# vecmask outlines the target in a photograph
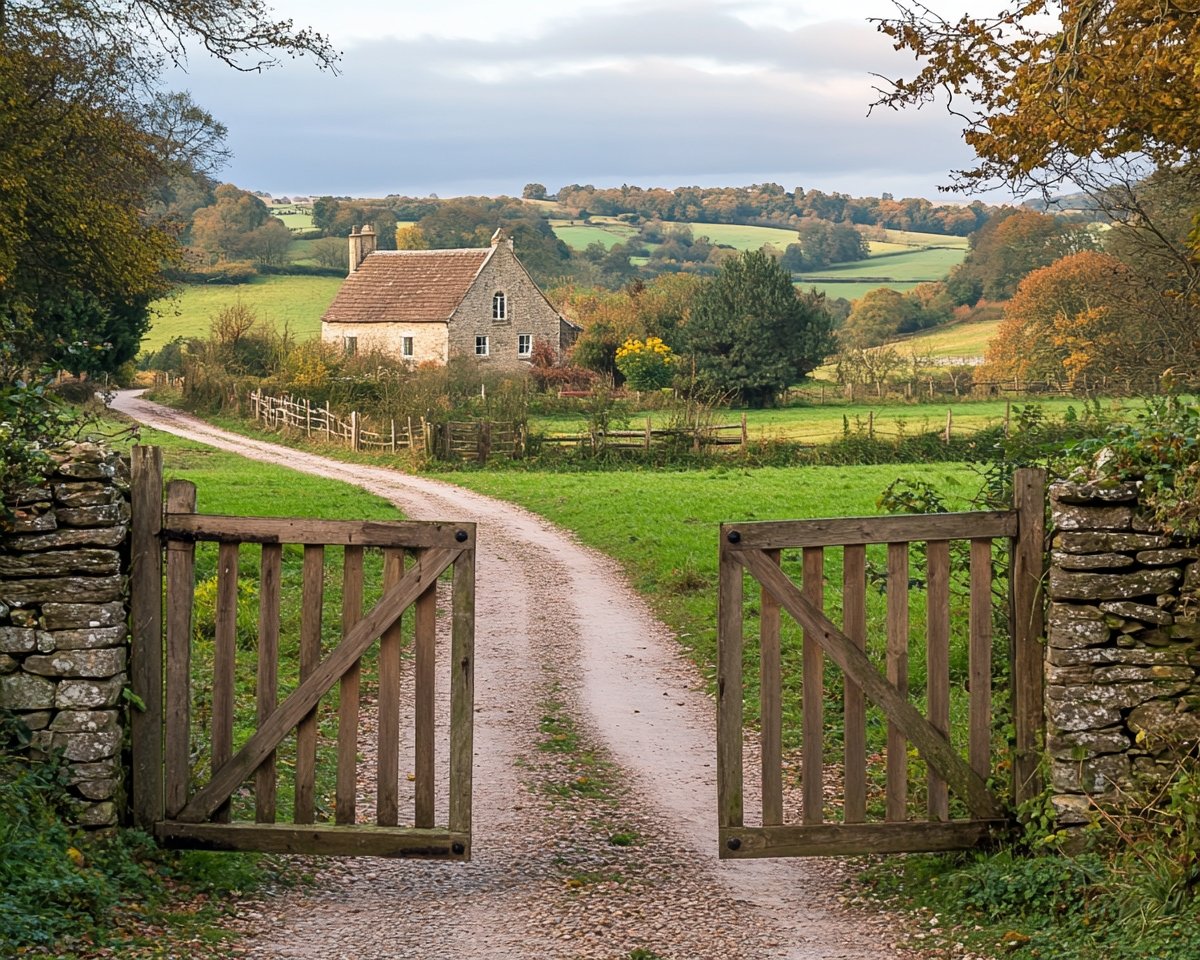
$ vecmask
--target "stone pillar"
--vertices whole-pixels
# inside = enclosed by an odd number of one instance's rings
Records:
[[[1139,482],[1057,483],[1050,488],[1055,535],[1052,544],[1045,671],[1047,735],[1051,783],[1061,824],[1085,823],[1095,799],[1118,800],[1124,791],[1160,785],[1173,768],[1173,752],[1180,744],[1200,739],[1200,627],[1195,593],[1200,585],[1200,554],[1196,544],[1182,542],[1153,527],[1138,509]]]
[[[40,488],[23,492],[16,505],[14,518],[0,527],[0,709],[10,711],[32,731],[32,751],[47,754],[60,751],[67,764],[77,824],[92,827],[116,824],[123,797],[122,751],[127,652],[127,614],[124,560],[129,527],[128,470],[114,453],[92,443],[80,443],[57,455],[57,469]]]

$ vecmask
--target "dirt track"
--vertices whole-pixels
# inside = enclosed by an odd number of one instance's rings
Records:
[[[123,391],[112,407],[145,424],[255,459],[353,483],[391,500],[411,518],[473,521],[478,524],[474,860],[466,865],[395,862],[364,858],[331,862],[313,888],[283,894],[267,908],[248,909],[241,920],[247,932],[239,956],[262,958],[481,960],[558,960],[562,958],[627,958],[637,949],[666,960],[793,958],[797,960],[899,960],[913,955],[893,947],[893,917],[842,911],[837,888],[842,865],[819,860],[721,863],[716,858],[714,710],[693,667],[681,658],[672,636],[628,587],[611,561],[576,543],[569,534],[519,508],[433,480],[338,461],[231,434]],[[612,800],[577,798],[551,802],[552,787],[573,773],[535,749],[539,726],[549,700],[559,700],[583,736],[613,760],[623,787]],[[633,846],[617,846],[608,841],[616,828],[637,836]]]

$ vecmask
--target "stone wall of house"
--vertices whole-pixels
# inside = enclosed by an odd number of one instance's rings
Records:
[[[56,457],[59,467],[41,488],[25,492],[17,502],[15,518],[0,529],[0,710],[11,712],[32,731],[32,751],[45,754],[60,751],[67,764],[76,822],[85,826],[107,826],[116,823],[123,793],[122,748],[124,737],[123,691],[126,684],[127,642],[126,563],[129,526],[128,467],[113,453],[92,443],[79,443]]]
[[[520,355],[518,337],[523,334],[532,337],[532,343],[547,341],[562,353],[560,318],[517,259],[507,241],[500,241],[449,322],[449,356],[475,358],[483,365],[498,369],[527,368],[529,359]],[[504,320],[493,320],[493,297],[498,291],[505,295],[506,315]],[[476,355],[476,336],[488,337],[487,357]]]
[[[1138,509],[1139,483],[1055,483],[1050,490],[1054,535],[1049,576],[1046,663],[1046,713],[1050,776],[1060,823],[1084,823],[1091,807],[1090,797],[1117,799],[1167,776],[1180,743],[1200,739],[1200,611],[1196,598],[1200,582],[1200,549],[1164,534]]]
[[[447,327],[446,323],[428,322],[326,322],[322,323],[322,340],[339,349],[347,350],[346,337],[354,338],[356,352],[360,354],[375,351],[388,353],[396,357],[411,361],[414,365],[427,362],[445,364],[448,356]],[[411,356],[404,355],[403,349],[405,337],[412,337],[413,352]]]

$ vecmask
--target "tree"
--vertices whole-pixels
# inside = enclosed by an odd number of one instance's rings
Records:
[[[861,349],[879,346],[894,338],[900,333],[919,329],[921,325],[922,306],[917,300],[890,288],[883,287],[869,291],[856,301],[838,334],[839,341],[848,347]]]
[[[1139,384],[1155,383],[1167,364],[1160,351],[1132,333],[1138,323],[1138,310],[1129,300],[1128,269],[1112,256],[1094,252],[1082,252],[1062,259],[1027,276],[1005,308],[1004,317],[985,355],[986,363],[977,376],[981,379],[1065,377],[1074,387],[1108,376],[1122,377]]]
[[[184,62],[186,43],[194,43],[238,69],[261,70],[281,55],[311,54],[323,65],[332,66],[337,56],[321,36],[273,19],[262,0],[0,0],[0,184],[0,335],[18,344],[26,365],[54,362],[72,370],[112,370],[130,358],[149,323],[149,304],[168,289],[162,272],[176,257],[176,219],[162,215],[164,185],[220,159],[223,129],[185,96],[157,93],[165,65]]]
[[[397,250],[424,250],[429,249],[429,243],[420,227],[414,224],[399,226],[395,228],[395,242]]]
[[[786,270],[762,251],[748,251],[726,262],[718,274],[697,293],[687,324],[683,329],[684,346],[701,387],[735,395],[743,402],[756,407],[772,404],[782,390],[809,374],[833,350],[832,321],[819,294],[798,295]]]
[[[547,195],[547,189],[542,183],[529,183],[524,186],[522,193],[522,197],[526,199],[541,200],[545,200]]]

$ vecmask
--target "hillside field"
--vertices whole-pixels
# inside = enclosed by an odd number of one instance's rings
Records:
[[[342,283],[342,278],[275,275],[255,278],[251,283],[234,285],[184,285],[174,297],[155,302],[154,308],[158,315],[142,344],[143,350],[156,350],[176,336],[190,337],[207,335],[213,317],[226,306],[241,303],[256,311],[262,321],[280,329],[286,325],[295,338],[302,340],[320,336],[320,320]]]

